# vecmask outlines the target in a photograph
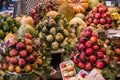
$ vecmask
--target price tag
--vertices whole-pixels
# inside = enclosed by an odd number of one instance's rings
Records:
[[[106,6],[111,6],[111,1],[106,1]]]

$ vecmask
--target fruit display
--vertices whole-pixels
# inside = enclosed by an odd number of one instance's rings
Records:
[[[18,74],[29,73],[29,74],[37,70],[38,71],[40,71],[42,68],[44,72],[43,66],[44,68],[49,66],[47,65],[50,65],[50,59],[51,61],[49,54],[47,54],[42,51],[40,53],[39,49],[39,45],[37,44],[36,44],[35,40],[31,34],[30,33],[26,33],[24,37],[22,37],[17,35],[16,38],[15,38],[10,42],[8,47],[6,48],[6,52],[2,54],[4,57],[3,56],[2,67],[3,72],[4,70],[9,72]]]
[[[74,80],[76,73],[74,66],[74,63],[71,61],[68,61],[60,63],[60,68],[63,80]]]
[[[89,6],[88,1],[89,0],[69,0],[68,2],[73,8],[74,12],[79,13],[85,13],[87,8],[88,8],[88,4]]]
[[[97,68],[103,70],[103,73],[105,68],[106,70],[106,66],[109,70],[108,66],[109,68],[109,64],[113,64],[110,62],[113,60],[113,56],[111,54],[111,50],[105,48],[107,47],[104,46],[104,42],[99,39],[98,38],[96,34],[93,35],[93,30],[91,28],[87,28],[81,35],[81,37],[79,39],[79,43],[70,54],[72,60],[78,68],[79,69],[85,69],[86,71],[90,71],[94,68]],[[111,75],[114,71],[112,72],[111,73],[109,72]],[[115,66],[114,69],[116,68],[117,69]],[[106,73],[108,72],[106,71],[105,71]]]
[[[92,25],[94,27],[98,29],[105,29],[116,28],[116,26],[114,22],[114,20],[113,22],[110,16],[110,12],[108,11],[108,7],[104,6],[102,3],[98,3],[100,4],[96,4],[98,5],[92,9],[88,14],[86,17],[86,23],[88,26]]]
[[[66,28],[68,28],[68,24],[67,19],[63,16],[65,15],[59,14],[54,18],[51,18],[51,15],[47,17],[46,17],[44,21],[38,24],[38,28],[39,36],[41,43],[41,47],[46,50],[52,50],[65,49],[66,46],[69,45],[72,47],[76,45],[77,39],[76,35],[74,33],[70,33],[68,29]]]
[[[36,5],[34,9],[33,8],[29,14],[33,19],[34,20],[34,24],[40,23],[38,22],[41,21],[46,14],[48,12],[52,10],[56,10],[55,6],[52,1],[41,1],[43,2],[39,3],[39,5]]]
[[[4,39],[4,38],[9,32],[14,33],[16,33],[18,28],[19,28],[20,24],[19,22],[18,22],[9,15],[5,14],[1,14],[0,17],[0,39]]]

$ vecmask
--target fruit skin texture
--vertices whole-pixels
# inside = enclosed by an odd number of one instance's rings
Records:
[[[28,46],[27,44],[26,49],[30,54],[33,50],[33,47],[29,45]]]
[[[38,59],[37,62],[40,66],[42,63],[42,59]]]
[[[2,64],[2,69],[7,69],[8,65],[5,63]]]
[[[85,44],[85,46],[89,48],[90,47],[92,47],[92,43],[93,45],[92,41],[87,41]]]
[[[95,63],[97,59],[95,55],[91,55],[89,58],[90,62]]]
[[[26,57],[27,55],[27,51],[25,50],[21,50],[19,53],[20,57]]]
[[[5,58],[8,63],[10,61],[10,57],[9,56],[5,56],[7,57]]]
[[[104,53],[102,52],[98,52],[96,53],[98,58],[103,58],[104,57]]]
[[[119,57],[117,56],[115,56],[114,59],[116,62],[120,61]]]
[[[32,64],[33,62],[34,64],[35,58],[35,57],[31,55],[31,56],[28,57],[28,62]]]
[[[73,62],[76,64],[80,63],[79,62],[76,58],[73,58]]]
[[[26,61],[22,58],[20,58],[18,62],[19,65],[21,66],[25,66],[26,65]]]
[[[10,46],[13,46],[19,42],[15,39],[11,41],[13,42],[10,43]]]
[[[14,66],[13,65],[9,65],[8,68],[9,71],[13,72],[14,70]]]
[[[32,41],[29,39],[25,39],[26,46],[27,45],[32,45]]]
[[[96,68],[103,69],[105,66],[104,62],[102,61],[97,61],[96,64]]]
[[[114,50],[116,54],[120,54],[120,48],[115,48]]]
[[[79,62],[78,65],[80,68],[85,68],[85,63],[83,62]]]
[[[10,60],[11,65],[12,64],[16,64],[18,60],[17,59],[16,57],[11,57]]]
[[[13,50],[10,50],[9,54],[11,55],[9,56],[13,56],[17,55],[17,50],[16,49],[12,49]]]
[[[93,43],[97,42],[97,37],[92,36],[90,39],[90,41],[94,42]]]
[[[30,39],[32,39],[32,35],[30,33],[26,33],[25,36],[25,38]]]
[[[105,20],[101,18],[100,21],[101,24],[105,24]]]
[[[86,62],[85,70],[92,70],[92,68],[93,68],[91,63],[89,61],[87,64]]]
[[[21,42],[20,42],[16,45],[16,49],[19,50],[23,50],[25,47],[23,43]]]
[[[99,46],[98,45],[94,45],[93,48],[93,50],[99,50]]]
[[[82,61],[86,60],[85,59],[85,55],[86,54],[82,53],[79,55],[79,59]]]
[[[25,68],[25,72],[30,72],[32,69],[33,68],[29,65],[26,65]]]
[[[80,51],[85,49],[85,45],[83,44],[79,44],[81,45],[77,46],[77,49]]]
[[[15,70],[18,74],[19,72],[20,74],[21,70],[20,66],[16,66]]]
[[[91,55],[93,54],[93,49],[91,48],[87,48],[85,52],[86,54],[90,56]]]

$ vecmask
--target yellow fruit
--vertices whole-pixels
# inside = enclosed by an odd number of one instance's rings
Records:
[[[20,65],[19,67],[18,65],[15,69],[17,73],[20,73],[21,71]]]
[[[25,68],[25,72],[30,72],[32,69],[33,68],[29,65],[26,65]]]
[[[13,72],[14,70],[14,65],[9,65],[8,68],[9,71]]]
[[[9,33],[9,35],[8,33],[4,39],[4,42],[7,43],[9,39],[14,39],[15,37],[15,35],[11,33]]]

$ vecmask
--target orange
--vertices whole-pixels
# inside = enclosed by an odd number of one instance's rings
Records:
[[[30,72],[32,69],[30,65],[26,65],[25,68],[25,72]]]
[[[14,71],[14,66],[13,65],[9,65],[8,70],[12,72]]]
[[[18,65],[15,69],[17,73],[20,73],[21,71],[20,65],[19,67]]]
[[[40,66],[42,63],[42,59],[38,59],[37,62]]]
[[[116,54],[120,54],[120,48],[115,48],[115,50],[114,50]]]

